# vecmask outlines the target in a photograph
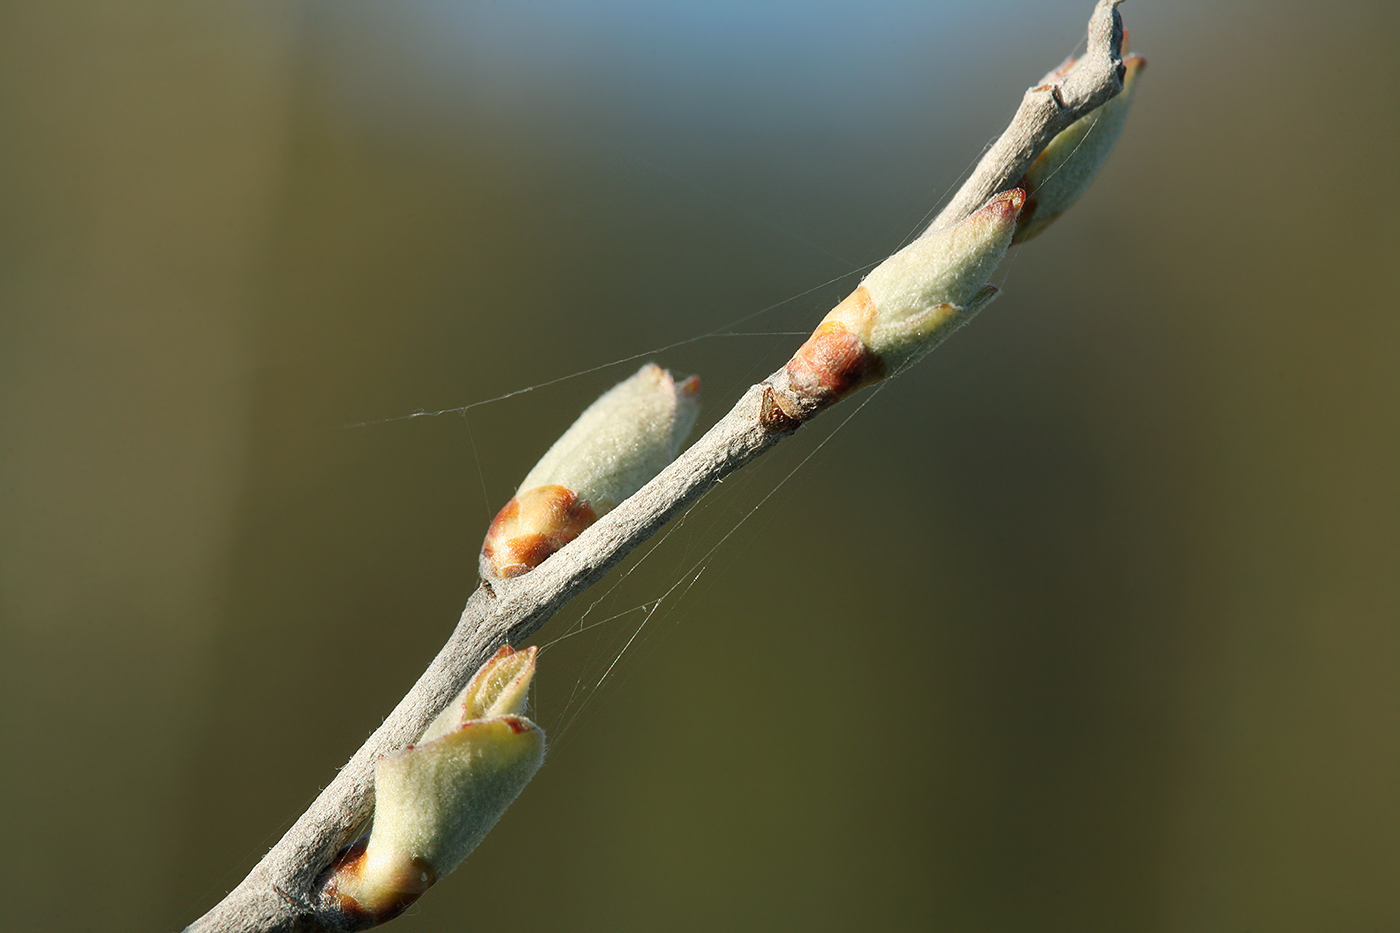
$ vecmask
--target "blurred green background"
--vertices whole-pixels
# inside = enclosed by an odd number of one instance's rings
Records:
[[[1038,77],[1081,44],[1089,0],[950,3],[21,2],[0,8],[0,666],[4,820],[0,893],[9,930],[173,930],[193,920],[237,882],[389,709],[444,640],[471,588],[482,529],[532,463],[587,401],[647,359],[704,376],[706,426],[943,199]],[[1392,3],[1134,1],[1122,10],[1149,66],[1118,153],[1082,205],[1003,267],[1003,298],[913,373],[828,416],[725,484],[596,591],[538,633],[543,653],[534,712],[554,740],[549,763],[485,844],[394,929],[663,930],[1394,930],[1400,921],[1400,240],[1392,172],[1400,160],[1400,16]],[[437,419],[381,420],[470,404],[586,370],[575,378]]]

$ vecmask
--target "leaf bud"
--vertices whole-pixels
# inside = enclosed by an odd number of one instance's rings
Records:
[[[480,842],[544,762],[544,733],[523,714],[537,654],[535,646],[517,653],[506,645],[476,673],[462,693],[433,721],[418,742],[397,753],[381,756],[376,764],[374,821],[368,839],[349,848],[332,867],[326,891],[359,928],[383,923],[402,912],[438,879],[453,870]]]
[[[826,405],[919,360],[997,294],[987,283],[1008,248],[1024,198],[1023,190],[1014,189],[994,195],[984,206],[956,225],[926,233],[872,270],[857,289],[828,314],[786,366],[792,392]]]
[[[496,516],[487,533],[481,557],[482,578],[508,578],[528,572],[649,481],[676,457],[680,444],[693,426],[699,411],[699,378],[692,376],[676,384],[669,372],[654,364],[647,364],[631,377],[612,388],[588,407],[527,475],[516,494]]]
[[[1124,127],[1133,99],[1137,77],[1146,66],[1145,58],[1131,54],[1123,60],[1125,70],[1122,89],[1119,94],[1079,119],[1053,138],[1036,158],[1020,183],[1027,193],[1027,204],[1021,215],[1013,242],[1021,243],[1039,234],[1073,205],[1092,183],[1111,153]],[[1072,69],[1073,63],[1068,62],[1047,78],[1061,77]]]

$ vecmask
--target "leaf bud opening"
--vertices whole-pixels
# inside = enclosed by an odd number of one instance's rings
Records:
[[[382,923],[398,915],[441,877],[453,870],[480,842],[544,762],[544,733],[523,714],[538,648],[516,652],[506,645],[475,674],[467,686],[427,729],[419,742],[393,754],[382,756],[376,763],[374,820],[368,839],[349,848],[332,867],[326,893],[362,928]]]

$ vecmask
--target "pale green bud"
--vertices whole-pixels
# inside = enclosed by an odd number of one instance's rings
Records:
[[[791,391],[824,406],[921,358],[992,298],[997,291],[986,284],[1008,249],[1025,193],[1018,188],[993,196],[983,207],[958,224],[925,234],[877,266],[855,291],[830,312],[786,366]]]
[[[349,850],[334,867],[328,891],[359,922],[381,923],[400,913],[439,878],[453,870],[484,837],[544,762],[544,733],[523,714],[538,649],[515,652],[507,645],[482,667],[458,697],[430,725],[419,742],[399,752],[381,757],[376,764],[374,821],[368,841]]]
[[[532,569],[641,487],[674,460],[681,443],[693,426],[699,411],[699,379],[693,376],[677,384],[668,371],[649,363],[591,404],[527,475],[519,490],[492,522],[482,550],[481,571],[485,578],[513,577]]]
[[[1121,92],[1104,104],[1082,117],[1056,136],[1037,157],[1020,183],[1027,191],[1027,200],[1014,239],[1016,243],[1024,242],[1040,233],[1073,205],[1092,183],[1114,148],[1123,130],[1133,99],[1137,77],[1146,66],[1146,60],[1137,54],[1124,58],[1125,75]],[[1073,66],[1067,63],[1058,73],[1066,72]]]
[[[1026,194],[1019,188],[994,195],[984,206],[956,225],[927,234],[890,257],[868,275],[862,283],[877,311],[866,343],[893,371],[921,358],[995,294],[987,292],[987,283],[1007,251]]]

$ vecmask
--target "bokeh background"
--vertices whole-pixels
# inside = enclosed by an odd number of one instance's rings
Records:
[[[0,899],[9,930],[174,930],[193,920],[236,883],[391,707],[443,641],[471,589],[483,525],[584,403],[649,358],[704,379],[707,423],[780,362],[820,315],[923,222],[1013,112],[1023,90],[1081,44],[1089,1],[893,2],[29,2],[0,7],[0,801]],[[548,765],[481,848],[394,927],[403,930],[939,930],[1356,931],[1400,929],[1400,202],[1389,179],[1400,160],[1400,16],[1391,2],[1136,0],[1122,9],[1149,66],[1119,151],[1081,207],[1006,263],[1002,298],[914,372],[829,415],[720,488],[594,593],[545,627],[534,714],[555,739]],[[463,413],[395,421],[405,414],[472,405]]]

